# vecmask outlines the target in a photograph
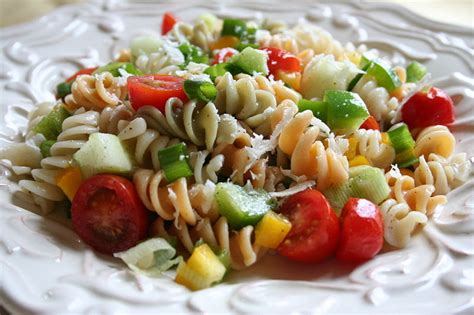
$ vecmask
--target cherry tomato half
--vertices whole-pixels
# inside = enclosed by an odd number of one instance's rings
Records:
[[[225,47],[227,48],[220,49],[219,51],[214,57],[212,64],[218,64],[226,62],[226,61],[234,55],[238,53],[238,50],[235,49],[230,47]]]
[[[93,73],[98,67],[93,67],[91,68],[85,68],[78,71],[73,75],[66,80],[66,82],[70,82],[76,79],[77,76],[86,74],[89,75]]]
[[[164,35],[168,33],[178,21],[178,20],[172,13],[168,12],[166,12],[163,16],[162,26],[161,31],[162,31],[162,35]]]
[[[298,58],[289,52],[281,49],[270,47],[260,49],[267,52],[269,57],[267,63],[270,73],[277,77],[278,71],[289,72],[301,72],[302,70],[301,64],[299,58]]]
[[[316,190],[310,189],[298,193],[288,198],[282,206],[281,213],[287,217],[292,223],[292,227],[286,238],[278,248],[278,253],[292,260],[304,262],[319,262],[330,256],[336,251],[339,235],[339,224],[337,216],[330,206],[323,194]]]
[[[183,86],[185,79],[180,77],[168,75],[163,75],[155,74],[157,75],[133,76],[128,78],[128,88],[129,96],[132,107],[136,110],[145,105],[151,105],[163,112],[167,100],[172,97],[177,97],[183,101],[187,101],[188,99]]]
[[[338,249],[336,255],[337,258],[344,261],[359,262],[372,258],[380,251],[383,245],[383,227],[382,214],[376,205],[366,199],[350,198],[342,209],[341,216],[341,232]]]
[[[125,250],[136,245],[138,242],[146,237],[149,224],[148,213],[138,196],[133,184],[128,179],[113,175],[102,174],[91,177],[82,183],[73,199],[71,211],[73,228],[83,241],[99,252],[106,254],[110,254]]]
[[[374,117],[373,116],[369,116],[362,124],[359,128],[359,129],[374,130],[379,130],[380,132],[380,127],[378,123]]]
[[[442,90],[435,87],[428,88],[430,89],[420,91],[411,97],[404,105],[401,111],[402,113],[402,119],[409,127],[409,128],[426,127],[434,125],[447,125],[452,123],[455,119],[454,107],[452,99]]]

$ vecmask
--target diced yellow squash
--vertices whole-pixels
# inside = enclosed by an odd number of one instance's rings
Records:
[[[357,138],[353,137],[351,137],[348,139],[349,143],[349,147],[345,154],[348,160],[352,160],[357,154],[357,150],[358,142]]]
[[[269,248],[276,249],[285,238],[291,229],[291,224],[284,216],[277,214],[272,211],[268,211],[257,225],[255,231],[255,241],[258,245]]]
[[[360,155],[356,155],[353,159],[349,160],[349,165],[350,167],[364,165],[371,165],[370,163],[365,156]]]
[[[192,290],[197,290],[210,287],[214,283],[220,281],[224,276],[226,272],[226,268],[225,267],[207,244],[203,244],[195,248],[191,256],[187,262],[181,262],[178,267],[175,281],[187,287]]]
[[[390,145],[390,140],[388,134],[389,133],[383,132],[381,133],[382,143]]]
[[[61,188],[64,193],[68,198],[68,199],[72,201],[82,181],[82,177],[80,169],[76,167],[70,167],[72,168],[67,168],[62,171],[56,178],[56,182],[57,186]]]
[[[239,44],[240,40],[238,37],[234,36],[222,36],[216,41],[215,42],[210,44],[210,48],[211,50],[227,48],[227,47],[231,47],[233,48],[237,46]]]
[[[300,89],[301,77],[301,73],[299,72],[290,72],[290,73],[282,71],[278,71],[278,74],[276,78],[278,80],[280,80],[287,84],[292,88],[297,91],[301,90]]]

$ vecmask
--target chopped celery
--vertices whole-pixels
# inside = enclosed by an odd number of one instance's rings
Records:
[[[70,116],[69,112],[62,106],[59,106],[54,109],[47,115],[41,119],[34,129],[34,132],[42,134],[48,140],[56,140],[58,135],[62,132],[62,124],[65,119]]]
[[[218,183],[215,192],[215,197],[219,207],[219,213],[227,218],[229,224],[232,228],[237,230],[249,225],[254,225],[258,223],[265,214],[274,207],[270,195],[264,191],[255,191],[257,190],[246,191],[243,187],[230,183]]]
[[[180,50],[184,57],[185,61],[185,65],[189,64],[190,62],[199,63],[208,63],[209,59],[208,55],[204,52],[203,53],[202,49],[189,43],[184,43],[177,47]]]
[[[386,199],[390,192],[390,188],[386,182],[383,171],[377,168],[365,165],[350,167],[349,180],[337,186],[330,187],[324,191],[324,195],[326,196],[338,215],[339,215],[341,209],[350,197],[364,198],[376,204],[379,204]]]
[[[75,160],[79,165],[84,179],[100,173],[107,173],[128,174],[132,169],[132,163],[129,156],[120,140],[116,135],[101,133],[93,133],[89,138],[87,142],[73,156]]]
[[[405,123],[400,123],[391,127],[388,132],[387,132],[391,143],[397,154],[408,149],[412,149],[415,145],[415,141],[412,137],[408,127]]]
[[[324,95],[323,101],[327,104],[327,124],[334,132],[342,134],[348,134],[358,129],[360,126],[370,115],[365,104],[358,94],[347,91],[327,90]]]
[[[242,51],[238,54],[234,55],[230,60],[230,62],[236,65],[246,73],[251,74],[257,73],[261,73],[264,75],[268,75],[269,71],[267,63],[268,56],[266,52],[249,47],[247,47]]]
[[[415,82],[415,83],[421,80],[426,75],[427,71],[427,67],[415,61],[408,65],[406,69],[406,73],[407,77],[406,82],[410,83],[411,82]]]
[[[200,101],[206,102],[213,101],[217,94],[217,90],[213,83],[206,81],[202,81],[186,80],[184,83],[184,90],[187,95],[189,99],[196,99]]]
[[[44,140],[40,145],[40,150],[43,157],[47,157],[51,156],[50,151],[51,147],[56,143],[56,140]]]
[[[189,164],[188,160],[188,156],[186,144],[182,143],[177,144],[158,151],[158,157],[165,176],[168,182],[171,182],[179,178],[183,177],[187,177],[193,175],[193,172]]]
[[[313,112],[314,116],[325,122],[327,121],[327,103],[326,103],[322,101],[302,99],[298,102],[298,107],[300,112],[301,112],[305,110],[310,110]]]
[[[71,93],[72,82],[63,82],[57,85],[57,97],[62,99],[63,98]]]
[[[226,272],[226,267],[225,267],[207,244],[203,244],[195,248],[191,256],[187,262],[181,261],[177,269],[177,272],[175,280],[178,283],[183,285],[192,290],[198,290],[208,288],[213,284],[222,280]]]
[[[124,62],[112,62],[108,64],[100,67],[96,69],[92,74],[96,74],[105,72],[109,72],[115,77],[117,77],[122,76],[118,69],[122,69],[125,71],[130,74],[137,75],[142,75],[142,72],[136,68],[133,64]]]

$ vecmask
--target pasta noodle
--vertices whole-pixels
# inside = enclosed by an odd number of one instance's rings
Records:
[[[383,169],[388,167],[394,162],[395,156],[395,151],[392,146],[389,145],[382,142],[382,137],[380,131],[376,130],[370,130],[360,129],[355,131],[354,136],[358,140],[357,149],[358,153],[366,157],[371,164],[372,165]]]
[[[424,156],[426,159],[430,153],[434,153],[443,157],[447,158],[452,155],[455,145],[455,139],[454,137],[446,126],[437,125],[426,128],[422,130],[416,138],[415,151],[416,156]]]
[[[178,48],[172,46],[166,42],[164,42],[162,47],[156,52],[148,54],[141,54],[136,58],[135,64],[139,70],[146,74],[171,74],[176,73],[181,68],[178,66],[184,63],[184,57]]]

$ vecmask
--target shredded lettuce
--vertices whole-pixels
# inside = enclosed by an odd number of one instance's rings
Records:
[[[114,256],[123,260],[131,270],[148,276],[157,277],[161,275],[165,271],[176,265],[181,261],[181,257],[175,257],[176,251],[164,238],[151,238],[125,251],[116,253],[115,252]]]

